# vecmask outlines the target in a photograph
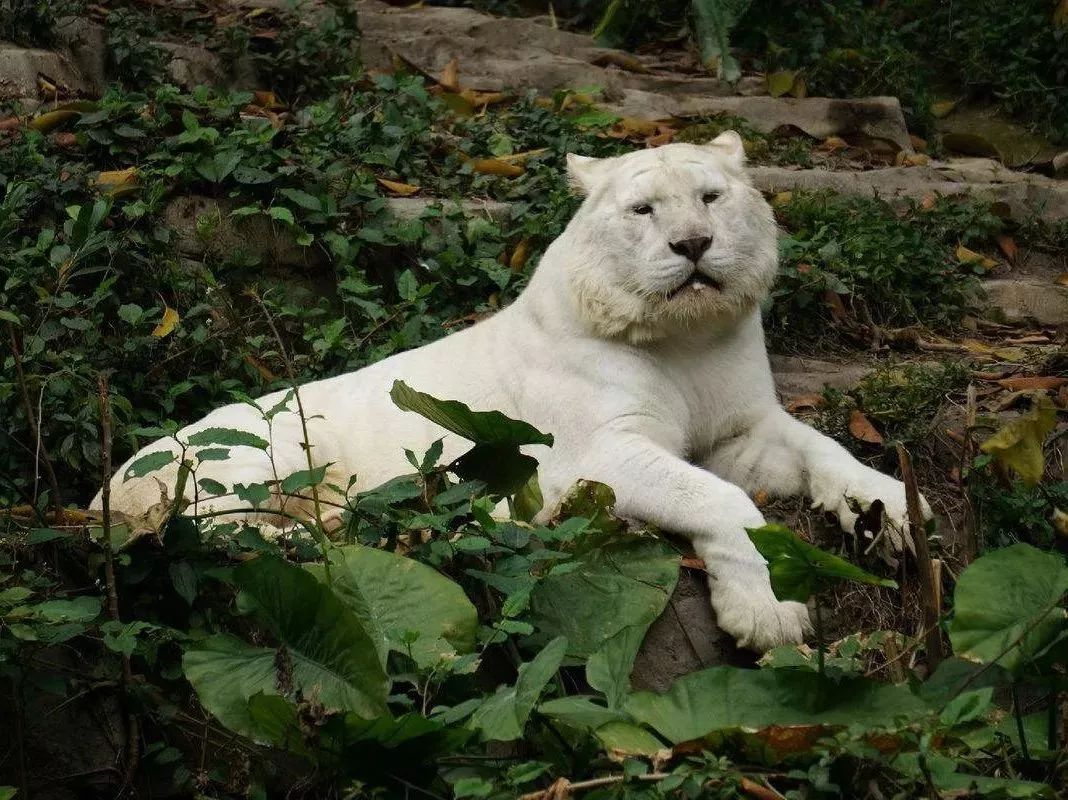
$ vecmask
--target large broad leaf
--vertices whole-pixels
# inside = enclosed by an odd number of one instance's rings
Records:
[[[468,723],[469,727],[480,732],[484,740],[511,741],[522,737],[525,724],[545,687],[559,668],[567,647],[567,640],[561,637],[549,642],[532,661],[520,666],[515,686],[501,687],[476,710]]]
[[[441,400],[413,389],[401,381],[395,381],[390,393],[392,400],[399,408],[417,413],[468,440],[481,445],[505,445],[515,447],[531,444],[553,445],[553,436],[539,431],[528,423],[510,418],[498,411],[476,412],[463,403],[450,400]]]
[[[771,524],[758,529],[750,530],[749,535],[760,554],[767,560],[773,588],[778,599],[805,602],[816,590],[821,581],[848,580],[890,587],[898,586],[894,581],[877,577],[842,559],[805,542],[783,525]]]
[[[696,38],[701,52],[702,60],[706,67],[717,70],[718,76],[730,81],[736,81],[741,75],[740,66],[730,53],[729,46],[729,38],[731,31],[750,4],[750,0],[693,0],[693,11]]]
[[[410,645],[411,656],[421,668],[431,668],[446,656],[473,651],[478,623],[476,610],[460,586],[433,569],[412,559],[379,549],[356,545],[331,550],[332,589],[358,617],[377,643],[380,661],[384,665],[389,649],[408,654],[410,648],[400,640],[406,631],[415,631],[420,635]],[[322,565],[312,565],[307,568],[321,580],[324,572]]]
[[[882,727],[892,726],[904,719],[912,719],[929,712],[926,704],[903,686],[876,683],[862,678],[832,682],[815,672],[798,670],[749,670],[723,666],[711,668],[685,676],[675,682],[666,694],[639,692],[630,696],[624,708],[638,721],[647,724],[674,743],[692,740],[723,729],[759,729],[774,725],[812,725]]]
[[[647,626],[639,624],[626,627],[608,639],[589,658],[586,665],[586,677],[590,686],[604,694],[610,708],[619,708],[630,691],[630,677],[637,652],[644,638]]]
[[[995,662],[1011,672],[1019,670],[1058,638],[1066,630],[1066,611],[1061,604],[1068,589],[1068,569],[1061,555],[1045,552],[1021,543],[984,555],[968,567],[959,578],[954,594],[954,617],[949,629],[950,639],[957,656],[985,663]]]
[[[278,695],[277,651],[270,648],[252,646],[232,636],[216,635],[187,650],[183,657],[183,669],[187,679],[196,691],[201,705],[229,729],[260,741],[273,741],[273,737],[254,722],[249,712],[249,699],[257,694]]]
[[[1016,472],[1026,485],[1033,486],[1040,481],[1044,471],[1043,445],[1046,437],[1054,427],[1056,420],[1056,409],[1046,396],[1037,397],[1034,408],[1026,415],[1008,423],[980,445],[982,451],[993,456],[1006,467]]]
[[[583,542],[583,549],[565,571],[549,574],[538,584],[531,597],[534,625],[549,636],[567,636],[569,655],[585,658],[599,650],[606,641],[628,628],[638,628],[642,634],[665,608],[678,579],[680,555],[663,540],[652,536],[589,536]],[[622,656],[616,652],[611,659],[617,663]],[[636,634],[629,642],[640,642],[641,636]],[[607,690],[609,679],[605,671],[604,685]]]
[[[307,696],[314,696],[327,707],[369,718],[384,714],[389,682],[381,664],[375,639],[365,628],[359,616],[342,602],[332,590],[302,568],[279,559],[263,556],[243,564],[233,571],[233,582],[254,605],[259,616],[287,651],[280,660],[291,664],[291,675],[262,677],[262,664],[249,664],[250,675],[256,669],[261,676],[259,685],[242,678],[241,686],[244,702],[257,691],[277,695],[277,684],[290,684]],[[193,663],[204,669],[209,668],[213,653],[194,657]],[[264,654],[248,651],[241,654],[245,659],[259,659]],[[187,676],[190,656],[198,651],[186,651]],[[228,695],[226,699],[229,708],[237,701]],[[216,710],[205,702],[210,711]]]
[[[501,496],[512,495],[521,491],[536,474],[538,463],[534,457],[521,453],[518,448],[510,445],[477,445],[455,460],[449,468],[465,481],[480,481],[486,484],[486,490],[490,495]]]

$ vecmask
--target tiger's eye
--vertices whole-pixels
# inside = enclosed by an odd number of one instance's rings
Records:
[[[708,192],[703,195],[702,198],[703,203],[710,204],[715,201],[721,196],[719,192]]]
[[[633,208],[634,213],[642,215],[647,215],[653,213],[653,207],[648,204],[643,204],[637,206]]]

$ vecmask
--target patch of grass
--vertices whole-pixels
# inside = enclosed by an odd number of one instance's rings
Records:
[[[884,326],[901,326],[919,322],[935,325],[952,325],[962,317],[977,286],[973,272],[958,262],[954,254],[959,242],[973,248],[987,244],[1002,228],[1002,221],[981,205],[939,199],[930,208],[911,202],[899,209],[881,200],[816,193],[794,193],[777,205],[776,214],[786,233],[780,240],[780,279],[774,291],[768,326],[772,337],[813,337],[826,334],[839,304],[848,313]]]
[[[1052,521],[1058,509],[1063,513],[1068,509],[1068,482],[1042,483],[1030,488],[1017,480],[1008,486],[994,478],[981,466],[970,473],[967,485],[976,513],[980,543],[984,551],[1023,542],[1045,548],[1052,547],[1059,537]]]
[[[57,40],[57,21],[66,16],[75,16],[83,12],[86,4],[85,0],[0,0],[0,39],[10,41],[22,46],[35,47],[45,47],[51,45]]]
[[[951,395],[963,392],[968,382],[969,369],[958,361],[930,364],[915,363],[880,367],[860,381],[855,388],[847,392],[834,389],[825,390],[818,421],[818,427],[845,442],[854,442],[848,431],[849,418],[854,409],[859,409],[873,422],[888,442],[899,442],[907,446],[922,445],[929,439],[934,425],[938,424],[939,412]]]
[[[673,141],[701,144],[707,143],[725,131],[734,130],[742,137],[748,162],[756,164],[794,165],[807,168],[812,166],[811,149],[812,142],[805,136],[779,136],[764,134],[753,127],[746,119],[725,113],[697,118],[677,133]]]

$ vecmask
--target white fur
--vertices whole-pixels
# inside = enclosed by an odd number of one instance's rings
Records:
[[[400,411],[388,395],[396,378],[437,397],[463,401],[478,411],[496,409],[555,435],[556,446],[527,448],[540,462],[539,476],[548,511],[578,478],[601,481],[615,488],[619,513],[689,537],[708,568],[712,602],[720,625],[743,645],[760,651],[801,639],[810,624],[805,605],[775,599],[766,566],[744,530],[766,522],[749,495],[762,489],[774,496],[807,494],[815,505],[836,513],[847,531],[856,519],[846,500],[884,501],[893,544],[902,545],[906,513],[903,485],[857,462],[842,446],[789,416],[776,401],[758,308],[776,273],[776,232],[770,209],[745,176],[740,139],[732,131],[705,147],[677,144],[603,160],[569,157],[571,180],[587,198],[563,234],[548,248],[528,288],[510,307],[469,329],[355,372],[301,387],[315,464],[331,464],[327,479],[343,487],[353,474],[361,491],[411,470],[401,450],[423,451],[444,435],[444,459],[456,458],[468,445],[417,414]],[[226,484],[260,482],[306,468],[298,415],[285,412],[274,418],[274,472],[265,453],[246,447],[233,448],[230,460],[204,462],[196,474]],[[122,481],[125,465],[112,481],[112,507],[134,516],[160,500],[159,483],[152,477]],[[239,403],[218,409],[179,433],[181,438],[207,427],[241,428],[267,437],[267,427],[254,408]],[[688,277],[695,265],[671,250],[668,242],[704,236],[714,240],[697,268],[716,283],[666,296]],[[157,474],[169,487],[174,485],[175,467]],[[242,505],[231,497],[211,504],[220,509]],[[258,401],[267,409],[283,396],[278,392]],[[138,454],[169,447],[164,439]],[[640,205],[652,205],[652,214],[635,213]],[[720,196],[708,205],[702,199],[712,191]],[[286,512],[310,513],[290,503]]]

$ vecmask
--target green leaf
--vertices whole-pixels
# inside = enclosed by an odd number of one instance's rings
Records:
[[[948,635],[958,657],[985,663],[995,662],[1015,674],[1065,631],[1067,614],[1061,604],[1068,589],[1068,569],[1061,554],[1044,552],[1026,544],[1021,543],[983,555],[970,565],[961,575],[954,592],[954,615]]]
[[[309,211],[318,212],[323,210],[321,201],[316,197],[304,191],[290,188],[284,188],[279,192],[284,196],[299,206]]]
[[[873,575],[850,563],[803,541],[793,532],[783,525],[771,524],[758,529],[749,530],[749,535],[760,554],[767,560],[773,588],[777,597],[781,600],[804,602],[816,591],[821,581],[848,580],[893,588],[898,585],[893,581]]]
[[[552,699],[538,705],[538,712],[570,727],[591,732],[610,722],[629,720],[628,715],[617,709],[610,709],[595,703],[588,697],[575,695]]]
[[[296,494],[302,490],[321,484],[324,480],[329,465],[324,465],[310,470],[306,469],[295,472],[282,479],[280,488],[283,494]]]
[[[944,725],[953,726],[972,721],[981,717],[989,710],[993,701],[993,687],[985,687],[962,693],[949,702],[940,714],[940,720]]]
[[[553,436],[539,431],[528,423],[510,418],[498,411],[476,412],[461,402],[449,400],[441,400],[408,387],[403,381],[394,381],[390,394],[393,401],[399,408],[417,413],[450,431],[476,444],[518,447],[531,444],[553,445]]]
[[[380,661],[384,666],[389,649],[408,654],[408,646],[398,640],[397,632],[408,630],[417,631],[419,636],[411,645],[411,655],[421,669],[431,668],[445,658],[473,651],[478,623],[476,610],[460,586],[430,567],[410,558],[371,547],[356,545],[331,550],[332,590],[359,618],[376,643]],[[322,565],[312,565],[307,568],[320,580],[324,577]]]
[[[197,481],[198,487],[210,496],[218,497],[228,493],[225,485],[211,478],[202,478]]]
[[[576,567],[562,574],[550,573],[537,585],[531,597],[534,625],[548,636],[566,636],[569,643],[568,655],[585,658],[599,650],[608,640],[628,628],[637,628],[642,634],[663,611],[677,582],[680,556],[672,547],[659,538],[628,535],[624,536],[587,536],[582,541],[582,548],[575,556]],[[632,644],[639,633],[632,632],[625,641]],[[605,670],[605,686],[609,685]]]
[[[233,582],[255,605],[259,616],[288,651],[293,663],[293,684],[308,696],[314,691],[326,706],[369,717],[384,713],[388,681],[380,662],[373,634],[366,630],[360,618],[328,587],[303,568],[278,559],[262,556],[242,564],[233,571]]]
[[[50,623],[91,622],[101,614],[102,604],[100,597],[90,596],[80,596],[73,599],[50,600],[29,607],[32,611],[33,617],[41,621]]]
[[[268,215],[273,219],[284,222],[294,226],[296,225],[296,221],[291,210],[282,206],[273,206],[268,209]]]
[[[653,756],[665,749],[664,744],[658,739],[646,730],[628,721],[611,721],[593,731],[595,735],[610,756],[615,759],[627,756]]]
[[[199,450],[195,455],[200,462],[228,460],[230,452],[228,448],[207,448]]]
[[[175,461],[176,457],[171,450],[148,453],[134,460],[125,471],[123,475],[124,482],[132,478],[139,478],[161,469]]]
[[[749,670],[723,666],[711,668],[685,676],[674,683],[667,693],[638,692],[630,696],[624,708],[636,720],[650,726],[673,743],[698,739],[718,730],[742,728],[759,729],[774,725],[817,724],[838,726],[877,727],[891,726],[904,719],[913,719],[928,713],[928,706],[903,686],[876,683],[861,677],[832,682],[815,672],[799,670]]]
[[[621,707],[626,696],[630,691],[630,676],[638,650],[644,638],[647,626],[635,625],[624,628],[614,635],[605,640],[601,647],[590,656],[586,665],[586,678],[591,687],[600,691],[605,695],[609,708]]]
[[[255,508],[269,501],[271,497],[271,492],[269,484],[265,483],[245,484],[238,483],[234,485],[234,494],[242,501],[248,503]]]
[[[252,433],[235,429],[211,427],[196,432],[189,436],[188,442],[189,446],[201,447],[215,445],[227,447],[238,446],[250,446],[265,451],[269,445],[268,441]]]
[[[1036,398],[1033,409],[1026,415],[1007,423],[979,446],[982,452],[992,455],[1006,467],[1017,473],[1026,486],[1034,486],[1041,480],[1045,466],[1043,447],[1045,438],[1056,424],[1056,410],[1049,398],[1043,395]]]
[[[511,741],[522,737],[525,724],[544,689],[559,668],[567,648],[567,639],[558,637],[547,644],[531,662],[525,663],[519,667],[516,685],[509,687],[499,687],[496,693],[484,701],[474,713],[468,723],[469,727],[480,732],[484,740]]]
[[[518,493],[535,477],[538,463],[534,457],[521,453],[515,445],[477,445],[451,463],[449,469],[465,481],[480,481],[486,485],[486,491],[492,496],[506,496]]]
[[[172,562],[169,571],[172,583],[177,593],[186,601],[188,605],[192,606],[197,596],[198,577],[195,568],[187,561]]]
[[[276,650],[249,645],[232,636],[220,634],[210,637],[197,645],[187,649],[183,657],[183,672],[195,690],[202,706],[227,728],[243,735],[264,740],[249,714],[249,698],[258,693],[277,695]]]
[[[15,787],[5,786],[0,786],[0,800],[13,800],[17,795],[18,791]]]
[[[741,77],[741,67],[729,51],[729,34],[750,4],[750,0],[693,0],[692,7],[695,25],[695,34],[701,53],[702,60],[707,68],[715,69],[718,76],[732,82]]]

